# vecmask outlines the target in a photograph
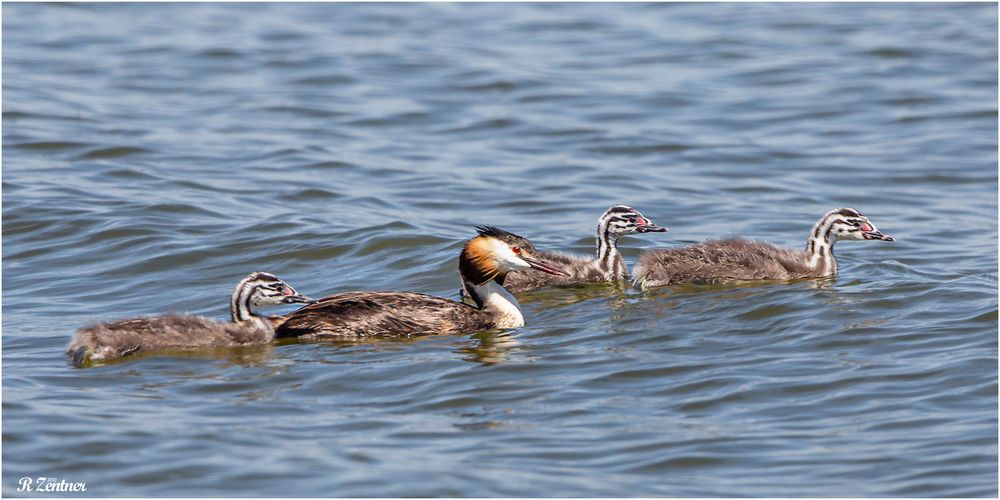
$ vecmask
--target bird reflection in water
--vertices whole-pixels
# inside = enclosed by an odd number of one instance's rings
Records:
[[[508,361],[510,354],[518,351],[520,343],[514,335],[507,331],[493,331],[484,331],[473,334],[464,347],[461,347],[454,352],[463,355],[463,360],[488,365],[494,365]]]

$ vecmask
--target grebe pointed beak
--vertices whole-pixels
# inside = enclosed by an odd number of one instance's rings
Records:
[[[877,230],[862,232],[863,237],[867,240],[880,240],[884,241],[893,242],[894,240],[893,236],[886,235]]]
[[[308,297],[300,294],[296,294],[285,296],[282,300],[282,302],[288,304],[297,303],[312,304],[318,302],[317,300]]]
[[[670,230],[666,227],[657,225],[648,219],[641,217],[636,220],[638,234],[639,233],[660,232],[667,232]]]
[[[643,216],[637,212],[633,212],[630,216],[634,217],[634,232],[638,233],[661,232],[667,232],[668,228],[663,226],[659,226],[649,219]]]
[[[570,276],[570,274],[549,262],[539,258],[525,255],[519,256],[532,267],[531,268],[550,274],[562,276]]]

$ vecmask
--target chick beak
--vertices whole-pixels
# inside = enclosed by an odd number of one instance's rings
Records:
[[[531,268],[550,274],[562,276],[570,276],[570,274],[551,263],[543,259],[532,256],[522,254],[520,257],[531,266]]]
[[[886,235],[877,230],[863,232],[863,237],[867,240],[879,240],[891,242],[894,241],[894,238],[888,235]]]
[[[310,304],[318,302],[317,300],[308,297],[300,294],[294,291],[291,295],[287,295],[283,297],[282,302],[288,304],[299,303]]]
[[[667,227],[659,226],[654,223],[648,219],[640,217],[636,219],[637,231],[638,233],[659,232],[665,232],[669,231]]]

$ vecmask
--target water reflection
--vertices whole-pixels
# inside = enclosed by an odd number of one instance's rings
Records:
[[[529,304],[534,308],[541,310],[570,306],[587,300],[605,298],[612,298],[625,295],[630,289],[624,281],[614,283],[593,283],[565,286],[544,288],[517,295],[518,302],[523,305]]]
[[[271,344],[228,347],[171,348],[140,352],[132,355],[96,361],[89,360],[80,368],[92,368],[117,365],[159,358],[216,360],[225,362],[227,366],[255,367],[266,366],[274,359],[274,351],[275,345]]]
[[[486,365],[492,365],[506,362],[512,354],[518,351],[519,342],[511,331],[483,331],[472,335],[464,347],[459,348],[454,352],[463,355],[462,360],[479,363]]]
[[[496,330],[490,330],[473,333],[467,338],[460,336],[436,336],[392,337],[299,339],[293,338],[279,340],[278,345],[302,344],[319,346],[325,351],[324,359],[319,362],[340,363],[345,362],[340,356],[355,355],[360,351],[377,352],[401,352],[417,344],[432,345],[444,341],[459,346],[452,351],[459,355],[461,360],[489,365],[507,361],[510,355],[518,350],[519,342],[512,331]]]

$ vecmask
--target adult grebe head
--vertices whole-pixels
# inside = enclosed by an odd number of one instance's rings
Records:
[[[478,235],[465,245],[459,259],[460,269],[463,279],[476,285],[481,285],[491,280],[495,280],[502,284],[504,276],[511,271],[533,269],[554,275],[569,276],[562,269],[538,256],[532,243],[525,238],[492,226],[477,226]]]

